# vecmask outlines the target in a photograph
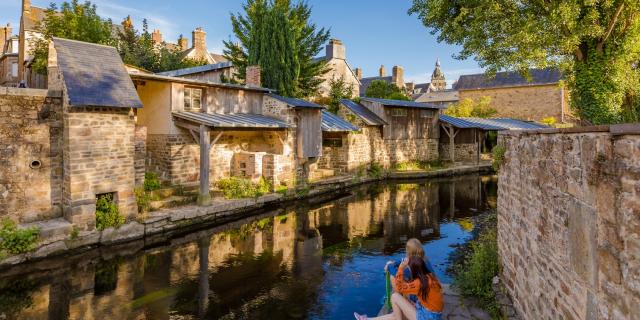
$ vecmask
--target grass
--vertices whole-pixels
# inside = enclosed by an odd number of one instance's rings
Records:
[[[5,218],[0,226],[0,261],[8,254],[19,254],[31,251],[31,250],[35,249],[39,236],[39,229],[35,227],[19,229],[14,221]]]
[[[491,315],[493,319],[503,319],[503,316],[497,303],[492,285],[493,278],[500,273],[500,269],[497,239],[497,223],[496,214],[493,213],[487,217],[485,221],[480,222],[481,230],[475,233],[475,237],[467,245],[459,250],[462,250],[458,257],[454,259],[452,270],[454,274],[454,286],[459,289],[460,293],[465,296],[476,298],[479,302],[481,307],[488,311]]]
[[[440,160],[434,160],[432,161],[411,161],[398,163],[394,166],[394,170],[401,171],[428,170],[426,171],[440,169],[445,168],[445,164]]]
[[[247,179],[235,177],[220,179],[217,183],[218,188],[223,192],[225,198],[230,199],[253,198],[258,197],[270,192],[273,188],[272,184],[262,177],[259,182],[255,183]]]

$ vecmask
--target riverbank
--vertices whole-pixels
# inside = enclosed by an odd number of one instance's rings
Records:
[[[150,212],[136,221],[131,221],[117,228],[108,228],[102,231],[96,230],[84,232],[75,230],[72,224],[61,218],[23,225],[21,227],[38,227],[40,234],[39,242],[34,251],[10,256],[0,262],[0,269],[45,258],[86,251],[102,246],[108,246],[140,240],[150,243],[177,234],[186,233],[195,229],[232,221],[255,214],[261,209],[273,208],[304,199],[311,199],[319,202],[327,200],[346,192],[351,188],[362,184],[385,180],[436,178],[476,173],[491,172],[491,164],[483,163],[478,165],[464,165],[429,171],[420,170],[410,171],[391,171],[379,177],[366,177],[346,176],[332,178],[311,183],[309,189],[285,195],[274,193],[255,198],[231,200],[217,200],[207,206],[187,205]]]

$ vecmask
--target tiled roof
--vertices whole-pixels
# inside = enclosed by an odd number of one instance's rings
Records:
[[[437,109],[441,109],[443,107],[428,103],[409,101],[399,100],[383,99],[366,97],[362,97],[360,101],[367,101],[372,102],[379,103],[385,106],[399,107],[414,108]]]
[[[373,112],[367,108],[353,101],[345,99],[342,99],[340,102],[341,104],[350,110],[357,116],[363,120],[367,125],[379,126],[380,125],[386,125],[387,123]]]
[[[532,69],[528,71],[531,77],[531,82],[516,72],[500,72],[496,74],[495,78],[489,78],[484,74],[462,75],[457,82],[455,89],[460,90],[468,90],[500,87],[523,86],[549,84],[553,84],[557,83],[561,80],[562,76],[561,72],[557,69],[547,68],[549,69]]]
[[[208,64],[200,66],[186,68],[168,71],[156,73],[159,75],[162,75],[176,77],[198,73],[216,70],[228,68],[232,67],[232,62],[222,62],[220,63],[212,64]]]
[[[304,100],[295,98],[284,97],[270,92],[269,96],[273,98],[283,102],[295,108],[307,108],[324,109],[324,107],[318,104]]]
[[[141,108],[142,104],[133,83],[117,50],[113,47],[59,38],[54,38],[53,42],[57,55],[58,66],[67,90],[70,106],[79,106],[122,107],[129,108]]]
[[[241,114],[237,113],[233,114],[204,113],[194,112],[186,112],[174,112],[172,113],[174,117],[194,122],[215,128],[251,128],[274,129],[282,129],[291,127],[287,123],[281,120],[263,115],[257,114]]]
[[[548,128],[547,126],[533,122],[519,120],[508,118],[491,118],[487,119],[483,118],[461,118],[444,115],[440,115],[439,120],[459,128],[478,128],[484,130],[494,131],[507,130],[527,130]]]
[[[332,113],[326,110],[322,110],[322,122],[321,126],[323,131],[332,132],[342,132],[357,131],[360,129],[347,121]]]

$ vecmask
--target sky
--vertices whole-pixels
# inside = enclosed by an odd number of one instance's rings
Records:
[[[406,13],[412,4],[412,0],[306,0],[312,7],[312,22],[321,27],[325,27],[331,29],[331,37],[342,40],[346,48],[347,59],[352,68],[362,67],[364,77],[377,76],[380,65],[384,65],[389,76],[394,65],[400,65],[405,69],[405,82],[413,81],[417,83],[429,82],[437,58],[439,58],[448,83],[450,84],[462,74],[470,74],[483,72],[472,58],[464,61],[456,60],[451,56],[459,51],[459,47],[437,42],[436,37],[431,35],[416,16],[410,16]],[[191,31],[196,27],[203,27],[207,33],[207,45],[210,51],[219,53],[223,50],[222,40],[233,38],[230,21],[230,13],[240,12],[244,0],[92,0],[97,6],[99,15],[119,22],[128,15],[132,16],[136,27],[140,28],[142,19],[148,18],[150,29],[160,29],[166,41],[174,42],[181,33],[191,41]],[[15,34],[19,27],[21,0],[0,0],[0,24],[12,23]],[[33,6],[47,7],[52,0],[31,0]],[[62,1],[54,0],[57,4]]]

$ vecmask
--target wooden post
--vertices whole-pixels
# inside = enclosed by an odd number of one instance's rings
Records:
[[[455,140],[454,142],[455,137],[453,133],[453,127],[449,126],[450,133],[449,134],[449,138],[450,156],[451,162],[455,162],[455,144],[454,146]]]
[[[199,132],[200,154],[200,187],[198,199],[198,204],[202,206],[210,205],[211,199],[209,185],[209,173],[210,169],[209,162],[210,150],[211,146],[210,141],[210,131],[208,127],[204,125],[200,125]]]

